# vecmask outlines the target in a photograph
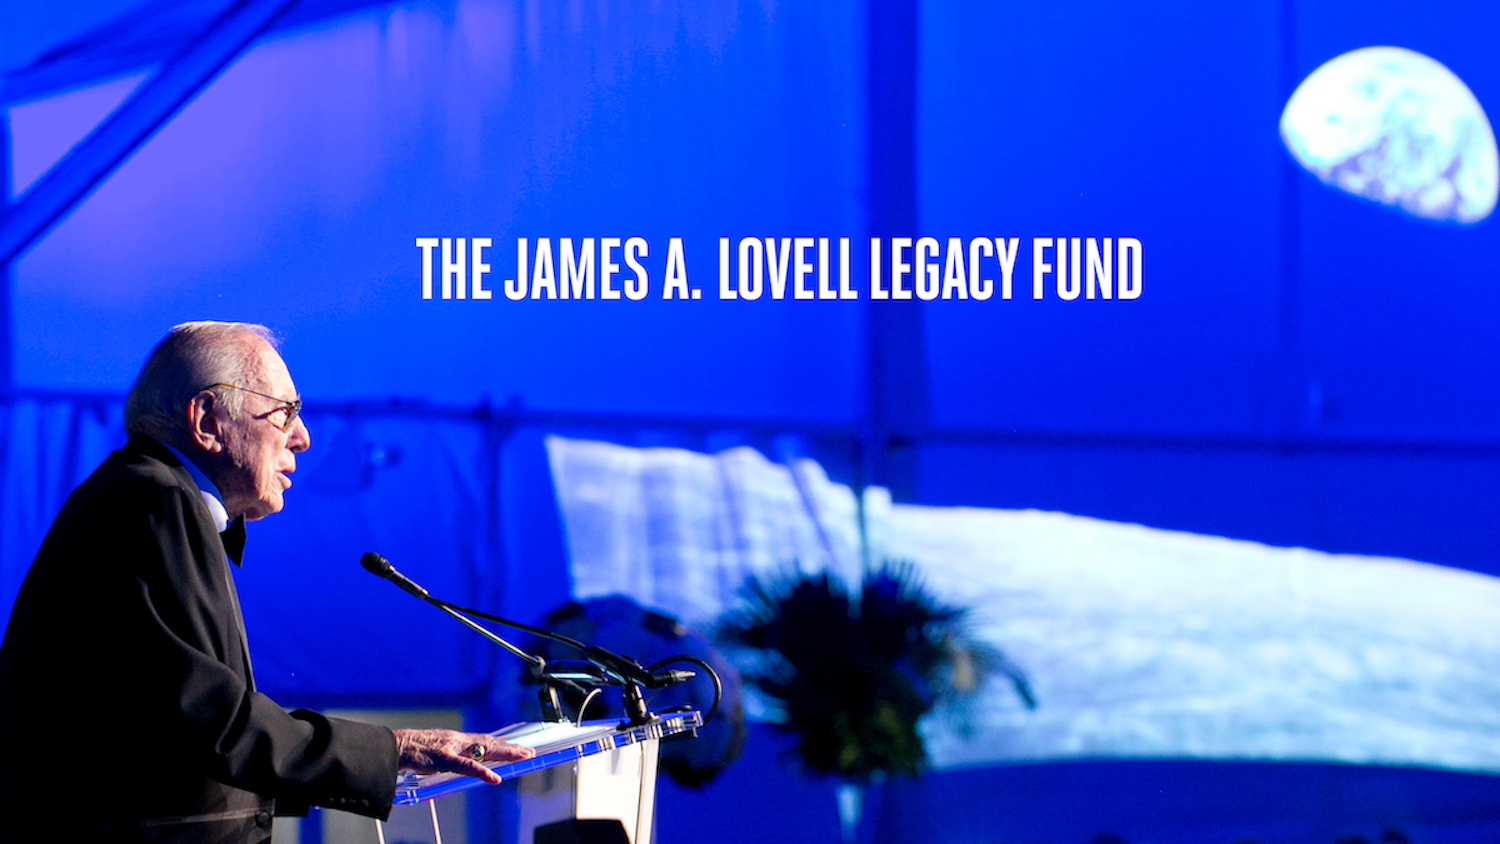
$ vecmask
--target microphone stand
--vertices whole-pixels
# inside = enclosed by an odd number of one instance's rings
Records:
[[[555,684],[546,676],[546,662],[542,657],[525,652],[467,617],[438,599],[426,596],[427,601],[494,643],[531,664],[530,674],[542,685],[538,691],[539,703],[543,721],[557,723],[565,722]]]
[[[573,639],[470,608],[461,607],[431,596],[427,591],[397,571],[389,561],[375,552],[368,552],[361,557],[361,565],[371,573],[391,581],[404,590],[438,608],[501,647],[531,664],[531,673],[542,685],[539,696],[544,721],[564,722],[555,683],[573,683],[578,677],[552,678],[547,673],[547,663],[542,657],[525,652],[467,617],[466,613],[568,645],[582,651],[587,661],[603,669],[606,684],[617,678],[622,688],[622,706],[629,726],[639,726],[659,721],[647,709],[642,688],[671,685],[686,679],[669,676],[677,673],[692,676],[691,672],[664,672],[661,678],[655,677],[634,660]]]
[[[571,646],[583,651],[586,660],[602,669],[604,674],[603,682],[613,685],[618,681],[622,694],[622,706],[628,725],[633,727],[658,722],[659,718],[649,712],[644,698],[643,687],[662,685],[635,660],[594,646],[589,646],[565,636],[537,629],[474,609],[453,605],[426,594],[426,600],[521,657],[533,661],[533,675],[538,677],[544,685],[542,706],[544,713],[561,711],[555,688],[545,672],[546,663],[541,657],[527,654],[512,646],[466,617],[458,609],[487,620],[521,629]],[[566,720],[560,716],[544,720]],[[562,682],[578,682],[570,677]]]

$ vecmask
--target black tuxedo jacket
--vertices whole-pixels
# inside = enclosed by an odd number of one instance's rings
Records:
[[[221,540],[195,483],[173,455],[154,440],[138,435],[109,457],[68,499],[47,535],[17,597],[0,651],[0,832],[0,840],[259,842],[269,840],[272,799],[339,808],[383,818],[389,812],[397,770],[396,746],[390,730],[299,711],[289,713],[254,690],[235,593]]]

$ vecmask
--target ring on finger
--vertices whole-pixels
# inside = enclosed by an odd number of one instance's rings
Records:
[[[467,755],[477,761],[482,760],[486,753],[486,747],[480,743],[473,743],[466,750]]]

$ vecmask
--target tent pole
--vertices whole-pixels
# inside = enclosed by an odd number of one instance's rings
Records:
[[[14,360],[17,347],[14,328],[13,305],[15,294],[12,269],[13,260],[0,260],[0,397],[8,397],[14,389]],[[8,109],[0,109],[0,219],[8,219],[11,203],[12,171],[11,138]]]
[[[917,237],[915,127],[919,13],[917,0],[871,0],[867,3],[866,148],[867,227],[870,238],[881,238],[886,256],[882,272],[889,272],[890,237]],[[860,427],[861,486],[876,484],[889,487],[895,500],[916,500],[917,444],[929,424],[929,394],[922,308],[917,300],[865,301],[866,379]]]
[[[51,170],[0,217],[0,264],[8,265],[54,225],[161,126],[252,43],[260,33],[297,0],[236,0],[194,39]]]

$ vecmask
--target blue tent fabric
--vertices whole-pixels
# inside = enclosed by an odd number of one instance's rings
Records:
[[[174,322],[211,317],[265,322],[280,333],[315,431],[283,513],[254,526],[242,587],[257,667],[284,703],[462,706],[483,725],[529,711],[506,656],[354,566],[371,549],[443,595],[535,621],[580,586],[543,441],[549,435],[714,454],[748,445],[781,466],[812,458],[835,485],[893,484],[899,504],[1038,509],[1340,554],[1390,555],[1500,574],[1500,489],[1497,225],[1431,225],[1327,189],[1298,167],[1277,136],[1277,115],[1300,79],[1334,55],[1375,43],[1422,49],[1458,75],[1493,117],[1500,76],[1492,43],[1500,5],[1476,0],[1413,7],[1397,0],[1258,0],[1179,13],[1172,4],[719,0],[606,3],[499,0],[331,0],[297,5],[339,15],[303,18],[255,44],[4,273],[5,396],[0,396],[0,614],[63,496],[119,439],[119,400],[149,346]],[[867,290],[869,230],[888,222],[887,194],[906,200],[912,238],[1019,238],[1014,299],[914,301],[894,318],[885,301],[718,300],[720,239],[851,238],[854,286]],[[697,300],[508,300],[518,241],[644,237],[658,295],[668,239],[681,236]],[[85,88],[5,103],[5,178],[14,196],[38,179],[150,71],[100,61]],[[191,31],[170,9],[216,10],[222,3],[93,1],[10,5],[0,47],[27,60],[135,7],[126,42]],[[1053,277],[1034,301],[1032,238],[1138,238],[1145,249],[1141,298],[1060,300]],[[421,299],[421,238],[491,238],[491,300]],[[762,753],[752,772],[728,772],[728,813],[797,780]],[[1281,827],[1233,828],[1237,808],[1185,788],[1183,801],[1219,822],[1193,839],[1283,838]],[[831,795],[813,785],[785,804],[810,839],[832,839]],[[1382,830],[1340,828],[1334,796],[1309,810],[1308,841]],[[1041,827],[976,827],[973,836],[1064,841]],[[882,54],[875,35],[885,20],[907,20],[900,56]],[[908,826],[882,824],[883,841],[921,840],[919,811]],[[950,771],[931,787],[983,802]],[[805,547],[839,552],[837,538],[814,533]],[[1145,839],[1170,840],[1175,833],[1137,825]],[[665,844],[677,830],[715,828],[662,822]],[[892,462],[907,475],[899,486],[881,475]],[[745,564],[727,539],[714,553]],[[938,794],[928,818],[953,814]],[[1309,787],[1337,795],[1334,775]]]
[[[74,486],[83,480],[109,451],[125,442],[121,426],[122,405],[118,400],[92,399],[41,398],[0,401],[0,605],[6,618],[20,583],[55,514]]]

